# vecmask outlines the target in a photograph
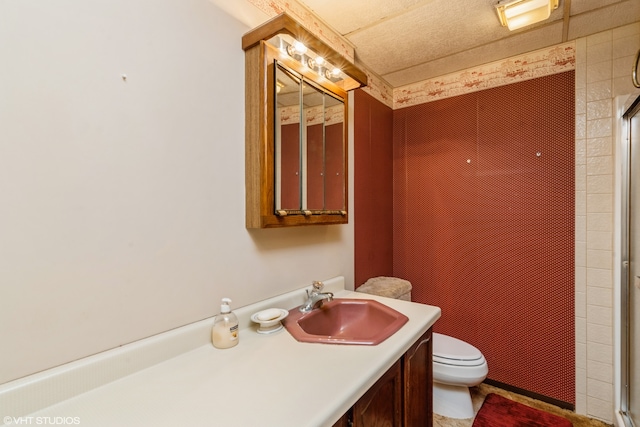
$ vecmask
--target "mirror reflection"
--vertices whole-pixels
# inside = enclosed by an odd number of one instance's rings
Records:
[[[276,69],[275,87],[277,104],[275,119],[276,123],[275,129],[276,173],[276,210],[298,210],[302,208],[300,173],[301,169],[301,106],[300,95],[301,79],[279,66]]]
[[[345,210],[346,204],[346,192],[344,186],[345,179],[344,134],[344,106],[342,101],[334,97],[329,94],[325,94],[325,120],[324,124],[325,132],[325,210]]]
[[[305,173],[306,182],[304,186],[306,189],[306,208],[310,210],[324,210],[324,93],[306,82],[305,81],[303,91],[303,98],[306,138],[303,139],[306,150],[306,175]]]
[[[302,76],[276,62],[275,96],[277,103],[277,110],[275,116],[275,179],[275,212],[286,212],[290,214],[328,212],[337,214],[346,210],[344,121],[345,115],[344,101],[338,97],[307,80]]]

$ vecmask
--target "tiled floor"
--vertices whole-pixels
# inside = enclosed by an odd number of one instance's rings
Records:
[[[572,423],[574,427],[610,427],[610,425],[598,420],[591,419],[584,416],[578,415],[571,411],[562,409],[550,404],[510,392],[485,384],[481,384],[480,386],[471,388],[472,399],[475,413],[479,410],[483,402],[486,395],[490,393],[496,393],[530,406],[568,418]],[[471,427],[473,423],[473,419],[453,419],[434,414],[434,427]]]

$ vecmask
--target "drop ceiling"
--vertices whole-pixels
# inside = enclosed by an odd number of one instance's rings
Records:
[[[323,21],[342,35],[355,47],[356,63],[365,67],[384,79],[393,87],[398,87],[565,42],[640,21],[640,0],[560,0],[560,4],[547,21],[512,32],[501,26],[495,10],[496,0],[299,0]]]

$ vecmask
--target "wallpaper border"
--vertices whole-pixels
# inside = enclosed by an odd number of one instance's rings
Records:
[[[393,92],[393,110],[482,90],[563,72],[575,69],[576,59],[576,41],[572,41],[493,62],[483,65],[397,88]]]

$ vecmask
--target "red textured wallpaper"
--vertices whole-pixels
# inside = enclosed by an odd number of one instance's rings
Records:
[[[574,72],[567,72],[394,111],[394,184],[393,275],[412,281],[414,301],[440,306],[443,314],[433,330],[457,337],[473,344],[483,352],[489,364],[489,378],[575,405],[574,290],[574,215],[575,195],[574,172]]]
[[[306,130],[307,141],[306,139],[307,149],[307,205],[307,209],[324,209],[324,200],[325,196],[324,191],[324,164],[323,160],[324,154],[324,136],[322,123],[315,125],[308,125]]]
[[[326,189],[325,198],[325,208],[329,210],[340,210],[344,209],[345,203],[344,178],[344,128],[342,123],[331,125],[325,127],[325,163],[326,170],[325,185]]]
[[[393,136],[393,111],[360,89],[354,91],[354,203],[355,255],[355,287],[361,285],[369,278],[379,276],[391,276],[393,272]]]
[[[281,150],[282,162],[281,167],[282,171],[281,180],[282,180],[281,191],[281,209],[300,209],[301,205],[300,194],[300,181],[299,177],[300,169],[300,163],[299,158],[300,154],[299,139],[299,124],[290,124],[281,126],[282,137],[281,135],[282,152]]]

